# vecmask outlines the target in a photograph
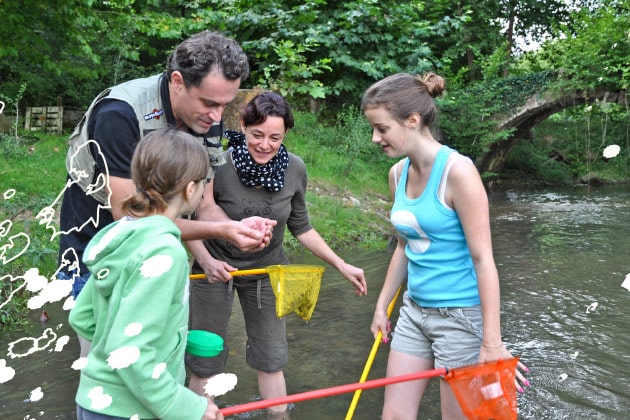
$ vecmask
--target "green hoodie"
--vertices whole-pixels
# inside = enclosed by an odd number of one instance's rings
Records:
[[[85,409],[112,416],[150,418],[191,420],[203,418],[208,403],[206,398],[196,394],[184,386],[185,377],[184,356],[188,327],[188,279],[189,267],[186,252],[180,240],[180,231],[172,221],[163,216],[151,216],[137,219],[125,218],[111,224],[99,232],[88,245],[83,258],[92,275],[79,295],[68,320],[78,334],[93,343],[86,364],[82,371],[75,402]]]

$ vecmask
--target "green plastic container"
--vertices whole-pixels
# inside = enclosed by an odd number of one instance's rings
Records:
[[[224,349],[224,343],[221,337],[214,333],[202,330],[190,330],[187,339],[186,352],[194,356],[201,357],[215,357]]]

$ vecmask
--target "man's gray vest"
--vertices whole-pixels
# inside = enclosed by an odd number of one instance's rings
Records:
[[[66,162],[66,168],[71,179],[79,185],[86,195],[90,195],[100,203],[109,208],[109,197],[108,188],[103,188],[102,181],[98,182],[95,178],[97,170],[96,162],[88,146],[90,142],[96,142],[90,139],[88,133],[88,122],[96,106],[105,98],[121,100],[129,104],[133,109],[138,120],[141,137],[154,130],[168,126],[160,93],[160,74],[146,78],[137,79],[106,89],[96,97],[70,136]],[[226,163],[221,148],[206,147],[214,166]],[[211,143],[219,143],[222,136],[207,138]],[[213,171],[211,167],[208,177],[213,177]],[[101,188],[95,188],[95,184],[101,184]],[[108,179],[109,174],[105,172],[104,176]]]

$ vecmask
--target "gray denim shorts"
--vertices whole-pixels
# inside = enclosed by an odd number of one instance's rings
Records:
[[[229,321],[232,311],[234,292],[238,295],[244,318],[247,336],[246,349],[246,361],[249,366],[260,371],[271,373],[282,371],[288,362],[288,348],[285,319],[277,317],[275,309],[275,299],[268,276],[250,276],[234,277],[232,287],[227,283],[218,282],[210,284],[206,281],[191,281],[190,286],[190,316],[189,329],[199,329],[209,331],[219,335],[225,340],[224,351],[215,357],[207,358],[198,357],[186,354],[186,367],[197,376],[208,377],[222,372],[228,358],[229,350],[227,343]]]
[[[394,330],[391,345],[392,349],[402,353],[434,361],[434,368],[454,368],[478,363],[479,354],[482,340],[482,315],[480,305],[467,307],[429,308],[422,307],[415,303],[405,291],[403,298],[403,304],[400,310],[400,314]]]

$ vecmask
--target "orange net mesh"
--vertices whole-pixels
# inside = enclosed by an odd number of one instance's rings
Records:
[[[276,299],[276,313],[279,318],[294,312],[305,320],[309,320],[313,313],[319,294],[324,267],[311,265],[304,265],[294,264],[296,265],[272,266],[267,269]]]
[[[468,419],[483,420],[493,419],[498,420],[510,420],[517,419],[517,408],[515,378],[516,365],[519,358],[514,358],[465,367],[458,368],[448,371],[444,378],[452,389],[464,414]]]

